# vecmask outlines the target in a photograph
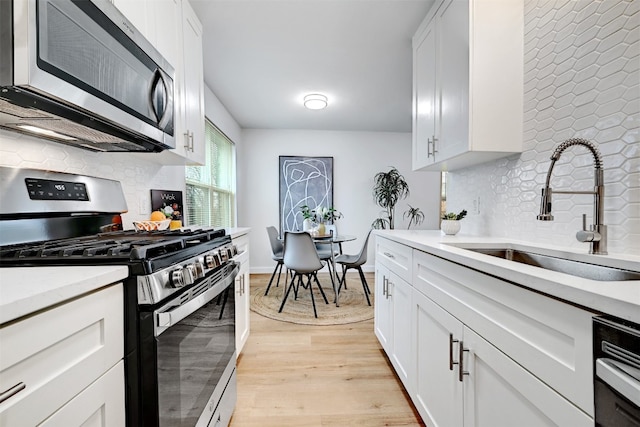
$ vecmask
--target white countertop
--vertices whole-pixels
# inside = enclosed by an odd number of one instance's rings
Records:
[[[518,245],[543,255],[547,251],[562,251],[562,257],[584,262],[597,261],[599,264],[636,271],[640,271],[640,257],[620,254],[602,255],[587,255],[588,247],[586,243],[584,252],[563,247],[499,238],[467,236],[460,234],[453,236],[445,236],[438,230],[375,230],[376,234],[445,259],[506,280],[597,312],[609,314],[638,323],[640,323],[640,281],[632,281],[616,282],[591,280],[499,258],[463,249],[452,245],[463,245],[469,247],[490,247],[498,245]]]
[[[14,267],[0,268],[0,325],[5,323],[95,290],[119,281],[127,277],[128,273],[128,266],[80,266],[74,267],[57,266],[53,267]]]

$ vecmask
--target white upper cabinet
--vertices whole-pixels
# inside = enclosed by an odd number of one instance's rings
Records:
[[[202,26],[191,6],[187,1],[183,1],[182,8],[182,41],[183,62],[178,81],[180,95],[178,104],[182,109],[178,115],[176,130],[176,151],[187,159],[187,164],[203,165],[205,161],[205,149],[204,138],[205,130],[203,63],[203,57]]]
[[[434,5],[413,38],[414,63],[413,70],[413,139],[412,156],[414,170],[453,170],[522,152],[523,95],[523,2],[507,0],[441,0]]]

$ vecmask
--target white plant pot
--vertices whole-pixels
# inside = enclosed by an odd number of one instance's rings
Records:
[[[460,230],[461,226],[460,221],[456,220],[442,220],[441,223],[441,230],[447,235],[453,235],[457,234]]]

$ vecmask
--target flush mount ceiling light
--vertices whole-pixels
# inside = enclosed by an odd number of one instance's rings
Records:
[[[327,107],[328,103],[327,97],[324,95],[315,93],[317,94],[309,94],[304,97],[304,105],[307,109],[316,110],[323,109]]]

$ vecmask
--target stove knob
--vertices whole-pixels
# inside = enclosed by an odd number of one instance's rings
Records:
[[[190,285],[194,283],[197,277],[196,275],[196,271],[195,264],[188,264],[182,269],[183,273],[185,285]]]
[[[196,279],[201,278],[203,278],[205,275],[203,262],[197,261],[193,263],[194,268],[195,276]]]
[[[204,257],[204,266],[205,264],[206,268],[211,269],[215,267],[216,266],[216,262],[214,258],[214,255],[210,254]]]
[[[232,248],[233,256],[238,255],[238,249],[236,245],[233,245]]]
[[[177,269],[170,272],[169,283],[170,281],[170,286],[174,288],[179,288],[184,286],[185,285],[184,276],[182,269]]]
[[[226,249],[220,249],[219,251],[219,255],[222,263],[228,261],[228,254]]]
[[[221,265],[222,263],[222,261],[219,253],[216,253],[214,256],[215,261],[216,265],[216,267]]]

